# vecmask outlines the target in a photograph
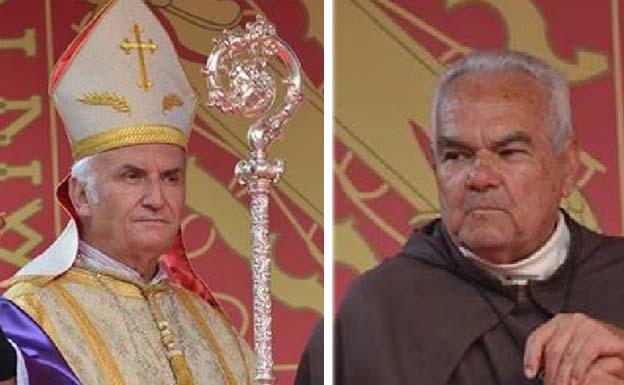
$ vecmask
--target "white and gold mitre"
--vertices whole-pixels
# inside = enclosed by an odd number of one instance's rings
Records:
[[[50,82],[50,91],[58,111],[64,122],[71,145],[74,160],[115,148],[136,144],[161,143],[178,145],[185,148],[194,113],[197,98],[184,73],[170,38],[156,17],[141,0],[112,0],[104,6],[69,46],[58,62]]]
[[[196,96],[183,72],[172,43],[164,28],[142,0],[111,0],[89,22],[60,57],[50,79],[50,92],[65,124],[75,161],[94,154],[124,146],[153,143],[175,144],[185,148],[196,104]],[[19,280],[40,277],[54,278],[71,268],[77,255],[79,236],[78,218],[68,196],[68,175],[57,188],[57,198],[72,217],[64,230],[50,247],[19,270],[13,278],[0,284],[5,287]],[[180,234],[170,253],[178,264],[176,269],[186,276],[186,282],[204,298],[211,298],[209,291],[190,268]]]

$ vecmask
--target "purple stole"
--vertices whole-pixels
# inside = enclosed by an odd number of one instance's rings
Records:
[[[81,384],[64,359],[54,344],[43,330],[23,311],[9,300],[0,297],[0,324],[6,335],[21,351],[28,373],[30,385],[77,385]]]

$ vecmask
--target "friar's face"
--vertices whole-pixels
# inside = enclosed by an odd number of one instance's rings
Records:
[[[578,156],[577,144],[572,138],[557,152],[550,139],[551,129],[546,120],[549,103],[548,95],[543,86],[526,73],[505,71],[488,73],[465,74],[451,83],[436,135],[436,175],[439,188],[442,220],[455,242],[493,263],[511,263],[527,257],[545,243],[553,231],[557,220],[559,201],[573,189]]]
[[[78,210],[84,230],[87,234],[89,243],[110,255],[132,255],[137,253],[158,256],[167,251],[172,245],[179,229],[185,196],[185,175],[186,159],[184,150],[177,146],[165,144],[145,144],[125,147],[98,154],[93,160],[92,169],[95,179],[96,202],[89,202],[88,193],[84,198],[83,203]]]

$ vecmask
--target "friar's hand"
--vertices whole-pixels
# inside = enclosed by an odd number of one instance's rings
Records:
[[[606,357],[604,358],[600,358],[593,363],[591,365],[584,377],[578,385],[594,385],[598,384],[603,385],[624,385],[624,360],[618,357]]]
[[[592,382],[596,384],[624,384],[624,371],[618,369],[614,363],[624,360],[624,330],[579,313],[572,314],[558,314],[552,319],[535,329],[528,338],[525,349],[524,362],[526,377],[533,378],[540,371],[544,372],[545,385],[578,385],[585,382],[589,376],[600,378],[607,382]],[[617,361],[601,362],[598,358],[612,358]]]

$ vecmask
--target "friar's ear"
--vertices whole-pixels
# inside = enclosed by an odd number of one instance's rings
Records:
[[[82,217],[89,216],[91,213],[90,206],[92,202],[89,202],[88,195],[84,183],[79,182],[75,177],[71,177],[68,182],[69,184],[68,188],[69,197],[74,208],[78,216]]]
[[[565,143],[563,148],[560,151],[560,160],[562,164],[564,173],[563,188],[563,193],[564,197],[569,196],[577,187],[578,172],[580,163],[580,150],[578,142],[575,135],[571,135],[573,136]]]

